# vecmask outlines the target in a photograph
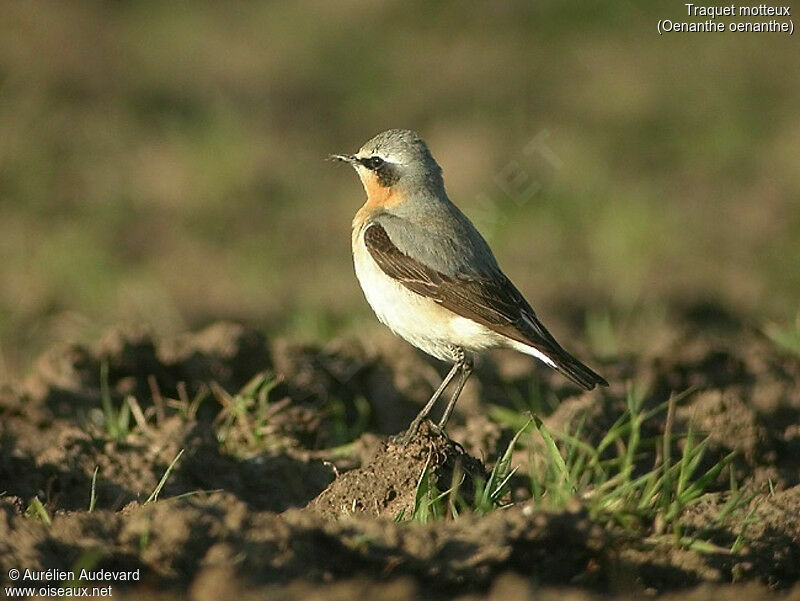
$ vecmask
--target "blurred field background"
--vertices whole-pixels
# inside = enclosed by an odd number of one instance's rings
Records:
[[[167,334],[227,317],[273,332],[321,342],[342,332],[367,338],[380,331],[351,272],[349,220],[364,198],[355,173],[323,160],[331,152],[354,151],[370,136],[389,127],[415,128],[426,138],[444,170],[450,196],[489,238],[501,264],[558,334],[575,333],[581,341],[592,324],[650,323],[677,307],[712,302],[756,325],[791,322],[800,307],[800,65],[797,38],[779,34],[656,34],[658,18],[681,18],[683,4],[544,2],[441,3],[407,2],[44,2],[32,0],[0,4],[0,376],[24,372],[37,352],[57,341],[90,339],[111,323],[145,323]],[[643,346],[648,338],[618,335],[617,344]]]

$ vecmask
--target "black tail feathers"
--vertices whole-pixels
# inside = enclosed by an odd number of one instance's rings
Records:
[[[555,369],[576,384],[585,390],[593,390],[597,385],[608,386],[608,382],[601,376],[562,349],[559,349],[561,352],[549,354],[549,358],[555,363]]]

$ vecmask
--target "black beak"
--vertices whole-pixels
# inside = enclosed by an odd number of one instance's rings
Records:
[[[335,154],[333,155],[329,155],[329,160],[346,162],[354,166],[358,161],[355,155],[343,155]]]

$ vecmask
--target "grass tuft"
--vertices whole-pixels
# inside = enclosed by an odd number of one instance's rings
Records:
[[[463,512],[471,512],[484,515],[498,508],[508,506],[503,499],[508,495],[511,481],[518,468],[511,468],[513,452],[521,435],[526,431],[528,423],[513,436],[502,456],[495,464],[486,481],[474,480],[474,494],[470,503],[460,492],[464,479],[464,472],[460,463],[456,463],[452,475],[450,488],[443,492],[438,489],[435,475],[430,469],[430,456],[428,458],[418,481],[415,494],[415,500],[410,519],[420,523],[427,523],[433,520],[449,517],[455,519]],[[403,521],[405,512],[401,511],[394,519],[398,522]]]
[[[128,402],[123,402],[119,408],[115,408],[111,395],[108,377],[109,368],[107,361],[102,361],[100,365],[100,382],[103,423],[103,427],[109,437],[118,442],[123,441],[131,433],[131,408]]]
[[[703,472],[699,471],[708,446],[709,439],[697,440],[697,435],[691,424],[683,435],[673,433],[675,407],[680,397],[673,395],[667,402],[649,410],[643,408],[642,395],[630,388],[627,398],[627,408],[595,447],[581,440],[582,419],[573,433],[551,432],[538,418],[534,418],[535,430],[545,451],[534,455],[530,475],[532,499],[535,507],[545,509],[562,509],[570,498],[576,498],[582,502],[593,519],[602,523],[659,536],[669,531],[673,541],[697,549],[710,544],[684,535],[684,518],[686,510],[708,493],[723,471],[730,466],[735,454],[730,453]],[[753,498],[738,488],[732,475],[730,494],[717,519],[721,521],[748,503]],[[643,425],[665,409],[668,414],[660,441],[643,439]],[[655,459],[652,469],[642,468],[654,451]],[[679,454],[673,462],[673,453],[681,440]]]
[[[430,469],[430,463],[431,457],[429,455],[416,486],[414,507],[412,511],[411,520],[420,523],[424,524],[434,520],[439,519],[445,516],[445,503],[443,500],[448,492],[443,493],[438,490],[435,474]]]
[[[38,497],[34,497],[29,504],[25,512],[25,516],[31,519],[39,520],[47,526],[50,526],[52,522],[51,517],[41,501]]]
[[[222,407],[215,420],[217,437],[220,444],[225,445],[229,442],[244,442],[248,451],[260,447],[269,431],[268,426],[269,419],[284,407],[280,404],[270,402],[270,394],[281,381],[267,372],[258,374],[245,384],[239,392],[232,396],[216,383],[211,383],[211,391]],[[231,444],[234,448],[242,446],[239,444]]]
[[[520,437],[528,428],[529,423],[518,430],[508,445],[503,455],[495,464],[486,482],[477,481],[476,485],[474,502],[470,509],[482,515],[486,514],[503,505],[502,500],[508,493],[511,479],[517,471],[516,466],[512,469],[511,462],[514,449]]]
[[[506,408],[494,407],[491,414],[495,421],[517,430],[513,443],[527,444],[530,457],[527,477],[532,507],[542,510],[561,510],[575,498],[588,510],[592,519],[609,527],[616,527],[650,536],[650,540],[668,541],[696,550],[719,551],[719,547],[702,539],[703,532],[692,532],[686,522],[687,510],[712,491],[724,470],[729,468],[736,454],[728,454],[705,469],[701,469],[709,444],[709,438],[700,439],[690,422],[685,432],[675,432],[675,412],[677,404],[693,391],[686,391],[653,408],[644,408],[645,394],[631,386],[626,396],[626,409],[595,444],[584,437],[585,415],[578,418],[574,427],[564,432],[552,431],[534,414],[531,421],[523,424],[524,417]],[[739,487],[731,470],[729,492],[714,522],[720,524],[751,502],[755,494]],[[647,424],[663,419],[662,434],[656,437],[648,436]],[[740,546],[747,526],[743,526],[742,532],[729,552],[735,552]],[[530,439],[519,437],[529,424],[533,426]]]

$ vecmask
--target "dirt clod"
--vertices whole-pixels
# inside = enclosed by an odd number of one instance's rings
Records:
[[[385,516],[393,517],[404,515],[410,516],[413,510],[417,485],[426,469],[434,476],[440,490],[447,490],[452,482],[453,472],[458,463],[467,481],[461,485],[465,491],[469,490],[471,480],[476,477],[485,478],[485,469],[480,461],[466,454],[457,444],[441,433],[432,428],[429,422],[424,422],[415,436],[405,445],[398,441],[387,440],[369,464],[341,475],[308,506],[313,509],[334,519],[343,515],[362,513],[376,517]]]

